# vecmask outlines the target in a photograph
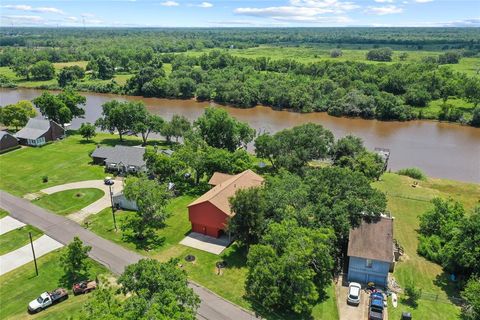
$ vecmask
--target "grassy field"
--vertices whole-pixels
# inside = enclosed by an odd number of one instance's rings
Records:
[[[77,189],[62,191],[50,195],[46,195],[32,202],[35,204],[60,215],[67,215],[77,211],[96,201],[104,196],[104,192],[102,190],[94,188],[87,188],[83,189]]]
[[[437,119],[438,115],[441,111],[441,108],[443,104],[443,99],[437,99],[439,100],[434,100],[430,102],[428,106],[423,108],[413,108],[418,112],[422,111],[422,119]],[[451,105],[453,108],[458,109],[466,113],[470,113],[473,111],[474,107],[473,103],[470,103],[462,99],[455,98],[447,99],[447,105]]]
[[[43,233],[35,227],[29,225],[10,231],[4,234],[0,235],[0,256],[14,250],[20,248],[29,243],[29,232],[33,233],[32,234],[32,239],[34,240],[40,237]]]
[[[480,198],[480,185],[459,182],[441,179],[429,179],[425,181],[420,181],[418,187],[412,188],[413,179],[395,174],[385,174],[380,181],[374,183],[375,187],[385,192],[388,199],[388,208],[395,218],[394,236],[404,248],[406,254],[401,262],[397,263],[394,274],[397,281],[402,287],[411,282],[423,290],[424,296],[419,301],[418,307],[414,309],[404,303],[400,296],[398,308],[389,307],[389,319],[400,319],[402,311],[411,311],[414,319],[456,319],[459,314],[459,308],[449,301],[448,296],[460,296],[454,284],[448,281],[448,277],[443,272],[440,266],[425,259],[417,254],[418,237],[417,230],[419,222],[417,217],[432,207],[430,200],[435,197],[452,198],[462,202],[468,211],[475,206]],[[429,298],[438,296],[438,301],[434,301]]]
[[[245,308],[252,309],[252,304],[244,298],[245,291],[244,286],[247,270],[245,266],[245,253],[234,244],[228,248],[219,256],[178,244],[188,233],[191,227],[188,218],[187,205],[197,197],[186,195],[172,199],[167,208],[172,215],[166,222],[165,228],[158,230],[157,234],[163,241],[155,248],[147,251],[142,249],[134,242],[129,241],[123,237],[120,229],[116,232],[114,231],[112,215],[110,209],[106,209],[98,214],[90,216],[85,223],[90,230],[105,238],[144,255],[164,262],[172,258],[179,258],[190,279],[208,288],[223,297]],[[328,289],[328,299],[324,302],[317,305],[313,311],[314,319],[338,319],[333,286]],[[118,227],[122,224],[126,217],[135,213],[127,211],[117,211],[116,214]],[[221,275],[217,275],[216,262],[221,260],[227,261],[227,266]],[[185,256],[189,254],[195,255],[196,259],[193,263],[184,261]],[[270,319],[278,318],[271,313],[265,315]]]
[[[0,319],[47,319],[58,320],[78,318],[82,307],[89,295],[74,296],[71,293],[69,299],[47,309],[42,312],[32,316],[27,313],[27,307],[28,303],[44,291],[51,290],[61,286],[66,286],[61,279],[64,273],[59,261],[63,248],[43,256],[38,259],[39,276],[35,276],[35,271],[33,264],[29,263],[6,274],[0,276],[0,299],[1,303],[0,314]],[[90,276],[93,278],[97,275],[102,274],[109,274],[104,267],[91,260]]]
[[[0,208],[0,219],[8,215],[8,212]]]

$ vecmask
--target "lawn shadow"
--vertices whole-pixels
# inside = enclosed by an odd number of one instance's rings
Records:
[[[452,281],[449,274],[444,271],[442,273],[437,275],[433,283],[440,288],[446,293],[448,300],[453,304],[457,306],[462,306],[464,301],[460,298],[461,280],[457,279],[456,281]],[[443,300],[446,298],[441,297],[441,298],[437,295],[435,300]]]
[[[314,320],[313,316],[310,314],[298,314],[291,312],[280,311],[276,311],[268,309],[263,306],[257,301],[250,297],[245,297],[246,300],[250,302],[251,306],[254,311],[256,315],[260,316],[262,318],[272,320]]]
[[[244,247],[239,247],[235,242],[234,245],[233,243],[228,251],[221,255],[221,257],[226,263],[226,268],[241,268],[246,266],[246,261],[247,249]]]
[[[122,235],[122,240],[128,243],[134,244],[136,248],[136,249],[140,250],[149,251],[157,249],[165,244],[166,238],[162,236],[155,235],[151,235],[147,236],[142,239],[137,238],[135,235],[128,233],[123,232]]]

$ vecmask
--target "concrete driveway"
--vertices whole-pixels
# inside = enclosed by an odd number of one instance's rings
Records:
[[[360,303],[358,306],[354,306],[347,304],[348,284],[342,284],[340,280],[336,286],[337,304],[339,312],[339,316],[340,320],[364,320],[368,319],[368,295],[362,289],[360,297]]]
[[[111,207],[110,191],[109,186],[105,185],[103,180],[86,180],[88,181],[83,181],[71,183],[55,186],[41,190],[41,192],[47,194],[51,194],[62,191],[75,189],[90,188],[96,188],[101,190],[104,192],[104,196],[98,200],[89,205],[77,212],[71,214],[66,216],[76,222],[81,224],[85,218],[93,214],[96,214],[106,208]],[[123,190],[123,182],[120,180],[115,180],[115,184],[111,186],[114,194],[119,192]]]
[[[23,265],[29,262],[33,261],[33,256],[31,248],[31,244],[30,243],[16,250],[10,252],[1,256],[0,257],[0,276]],[[35,253],[37,259],[42,256],[63,246],[62,244],[57,241],[46,235],[42,235],[42,236],[34,241],[33,242]]]
[[[25,224],[9,216],[5,216],[5,217],[0,219],[0,235],[19,228],[25,226]]]
[[[196,232],[192,232],[180,242],[180,244],[197,249],[218,255],[231,243],[226,235],[222,235],[220,238],[216,238],[210,237]]]

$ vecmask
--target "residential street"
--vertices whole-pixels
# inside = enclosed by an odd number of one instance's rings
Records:
[[[90,257],[106,266],[113,272],[117,274],[122,273],[125,267],[130,264],[137,262],[142,256],[104,239],[89,231],[67,218],[51,213],[44,209],[34,205],[26,200],[12,195],[0,190],[0,207],[9,212],[12,217],[19,220],[24,223],[36,227],[52,238],[65,245],[71,241],[74,236],[78,236],[86,245],[92,246]],[[239,319],[237,320],[257,319],[255,316],[233,304],[221,298],[202,287],[192,283],[191,286],[200,297],[201,304],[198,310],[198,319],[220,320]]]

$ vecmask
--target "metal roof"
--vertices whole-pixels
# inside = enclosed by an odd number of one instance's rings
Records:
[[[18,131],[15,135],[17,138],[26,139],[30,139],[34,140],[39,138],[40,137],[48,131],[51,125],[49,120],[32,118],[33,119],[30,119],[25,127]]]

